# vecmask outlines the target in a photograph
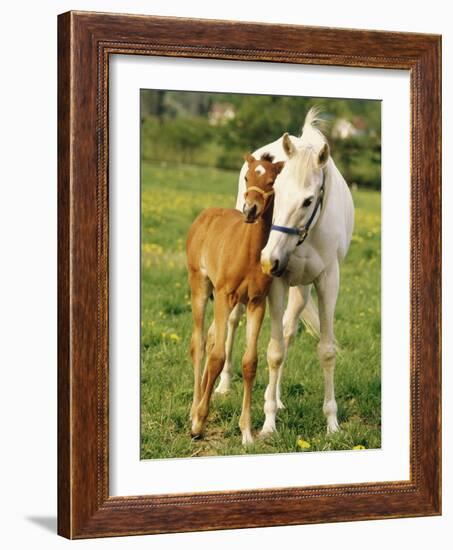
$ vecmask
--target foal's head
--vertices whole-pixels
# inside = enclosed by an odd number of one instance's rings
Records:
[[[273,157],[268,153],[264,153],[258,161],[250,153],[245,156],[248,167],[245,177],[246,185],[246,190],[244,195],[245,203],[243,209],[246,223],[253,223],[266,211],[272,199],[273,192],[273,185],[276,178],[284,166],[284,161],[273,163]]]

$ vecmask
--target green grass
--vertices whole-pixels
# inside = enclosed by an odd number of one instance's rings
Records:
[[[322,412],[323,390],[322,374],[316,354],[316,341],[300,327],[300,334],[289,351],[283,381],[282,396],[286,409],[279,411],[277,419],[278,433],[266,440],[257,440],[251,448],[243,449],[238,425],[242,394],[240,361],[244,348],[244,326],[241,322],[235,346],[232,392],[224,397],[213,397],[205,437],[201,440],[192,440],[190,436],[189,412],[192,398],[193,376],[189,351],[191,316],[184,250],[186,233],[195,216],[204,208],[211,206],[234,207],[238,173],[194,166],[143,163],[142,170],[141,375],[141,459],[197,456],[332,450],[347,450],[359,445],[369,448],[379,448],[381,440],[380,313],[380,193],[372,191],[355,191],[356,226],[350,250],[341,270],[341,284],[335,319],[336,337],[341,347],[336,370],[336,394],[341,432],[327,436],[325,419]],[[267,382],[266,348],[269,337],[269,320],[267,316],[260,335],[258,372],[254,389],[252,415],[254,432],[259,431],[264,419],[263,406],[264,392]],[[310,448],[303,451],[296,442],[301,438],[310,443]],[[212,308],[210,304],[207,321],[211,320]]]

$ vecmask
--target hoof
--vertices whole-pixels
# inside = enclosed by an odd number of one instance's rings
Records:
[[[332,434],[337,432],[340,431],[340,428],[337,420],[336,419],[332,419],[334,420],[328,421],[327,428],[327,434]]]
[[[214,390],[214,394],[217,396],[224,396],[231,392],[229,388],[225,389],[219,387]]]
[[[192,422],[191,430],[191,434],[192,438],[198,439],[202,437],[203,428],[205,424],[195,417],[195,418]]]
[[[214,391],[215,394],[220,395],[225,395],[229,393],[230,391],[230,384],[227,384],[220,382],[216,389]]]
[[[269,427],[263,426],[263,427],[260,433],[259,432],[259,437],[262,439],[264,439],[271,436],[277,432],[276,427],[274,426]]]
[[[252,437],[251,433],[243,433],[242,436],[242,445],[246,447],[249,446],[253,445],[254,441],[253,437]]]

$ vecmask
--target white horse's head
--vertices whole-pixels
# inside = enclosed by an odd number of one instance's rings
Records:
[[[290,257],[300,240],[307,225],[314,222],[314,218],[318,213],[323,191],[324,169],[329,159],[329,147],[323,134],[314,126],[318,120],[316,110],[311,109],[307,115],[301,137],[301,146],[297,149],[286,133],[283,137],[283,147],[288,159],[274,186],[275,193],[273,226],[267,243],[261,254],[261,262],[263,271],[274,276],[281,276],[286,268]]]

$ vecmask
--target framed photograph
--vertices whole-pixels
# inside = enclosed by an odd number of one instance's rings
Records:
[[[441,38],[433,35],[80,12],[59,15],[58,140],[59,269],[58,428],[58,532],[67,538],[80,538],[437,515],[441,513],[440,243],[441,181]]]

